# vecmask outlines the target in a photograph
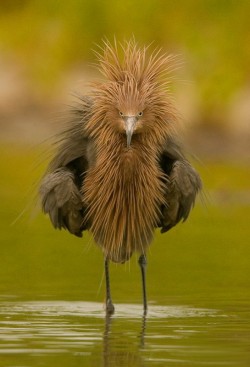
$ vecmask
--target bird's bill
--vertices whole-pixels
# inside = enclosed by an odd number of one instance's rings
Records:
[[[129,147],[130,146],[133,133],[135,126],[135,125],[137,121],[138,120],[136,116],[125,116],[124,118],[126,134],[127,138],[127,147]]]

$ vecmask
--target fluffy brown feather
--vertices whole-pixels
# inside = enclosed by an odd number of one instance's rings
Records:
[[[160,209],[165,202],[164,196],[167,178],[159,166],[158,159],[163,144],[175,129],[177,114],[170,96],[166,91],[165,78],[173,66],[174,57],[161,55],[156,51],[147,58],[147,48],[138,48],[135,43],[131,41],[122,46],[120,51],[116,44],[113,48],[110,43],[106,43],[102,55],[98,54],[100,70],[108,78],[104,83],[95,83],[92,96],[93,102],[93,114],[85,126],[85,131],[94,141],[96,153],[96,164],[87,171],[82,191],[84,203],[87,207],[86,221],[96,241],[103,249],[105,255],[113,261],[122,262],[127,260],[135,250],[143,253],[152,239],[154,229],[160,221],[161,214]],[[119,110],[128,115],[136,115],[143,110],[143,116],[133,136],[131,147],[127,148],[123,123],[119,115]]]

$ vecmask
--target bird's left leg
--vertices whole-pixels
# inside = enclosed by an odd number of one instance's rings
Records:
[[[147,303],[146,286],[146,268],[147,262],[145,254],[142,254],[139,258],[138,262],[140,266],[141,270],[142,278],[143,298],[144,314],[145,316],[147,312]]]
[[[109,261],[106,257],[105,260],[105,271],[106,289],[106,313],[110,315],[114,313],[115,309],[113,303],[112,303],[110,287],[109,270]]]

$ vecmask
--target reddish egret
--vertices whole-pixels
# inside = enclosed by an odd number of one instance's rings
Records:
[[[144,313],[147,309],[145,272],[146,264],[146,251],[152,240],[156,228],[160,227],[163,234],[179,222],[186,220],[193,205],[197,194],[201,188],[201,181],[198,174],[185,157],[177,134],[178,114],[169,90],[170,74],[175,63],[175,57],[165,55],[158,50],[150,53],[147,47],[140,48],[133,40],[120,45],[105,42],[104,47],[97,53],[99,69],[105,77],[105,81],[93,83],[91,92],[86,96],[81,97],[77,106],[75,106],[67,129],[61,135],[58,150],[50,164],[41,184],[40,191],[43,211],[49,214],[51,221],[55,228],[64,228],[80,238],[84,230],[90,231],[95,241],[103,251],[105,262],[106,296],[106,311],[111,315],[114,311],[110,290],[109,273],[109,261],[123,263],[130,259],[133,252],[139,253],[139,263],[142,275]]]

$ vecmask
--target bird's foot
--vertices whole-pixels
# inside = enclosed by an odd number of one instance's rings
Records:
[[[106,304],[106,312],[109,316],[110,315],[114,314],[115,310],[115,308],[111,300],[112,299],[107,299]]]

